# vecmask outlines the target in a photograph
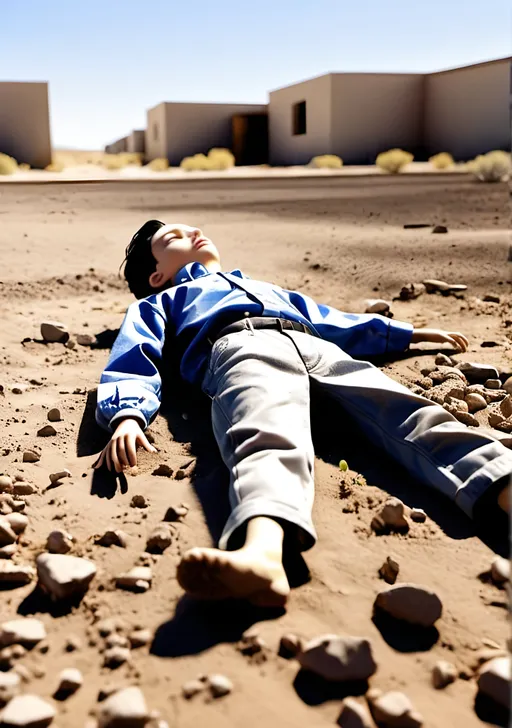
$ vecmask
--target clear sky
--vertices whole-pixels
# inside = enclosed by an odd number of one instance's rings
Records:
[[[331,71],[365,71],[416,72],[431,71],[512,55],[512,0],[257,0],[253,3],[242,0],[18,0],[0,0],[0,81],[49,81],[53,146],[97,149],[137,128],[145,128],[145,110],[163,101],[190,101],[266,103],[269,90]]]

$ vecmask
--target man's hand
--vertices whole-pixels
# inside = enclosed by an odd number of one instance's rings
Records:
[[[411,341],[413,343],[428,342],[444,344],[448,344],[460,352],[466,352],[469,345],[469,341],[463,334],[456,332],[448,332],[436,329],[414,329]]]
[[[139,444],[148,452],[157,452],[156,448],[153,447],[146,438],[138,420],[134,418],[127,417],[121,420],[114,432],[111,439],[107,445],[103,450],[94,466],[95,469],[99,469],[105,462],[108,469],[112,471],[112,465],[117,473],[121,473],[124,468],[137,466],[137,460],[136,449]]]

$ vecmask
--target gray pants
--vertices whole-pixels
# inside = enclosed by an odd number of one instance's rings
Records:
[[[310,379],[314,381],[355,419],[371,441],[385,450],[420,481],[437,489],[456,502],[465,513],[471,516],[474,504],[492,483],[512,473],[512,452],[491,437],[466,427],[440,406],[410,391],[367,362],[353,359],[334,344],[306,334],[293,331],[253,330],[249,323],[247,329],[224,336],[214,344],[202,388],[212,400],[213,430],[224,462],[229,469],[231,513],[219,543],[220,548],[227,548],[232,535],[252,517],[265,516],[294,524],[298,531],[300,548],[305,550],[314,544],[316,537],[311,515],[314,496],[314,456],[310,420]]]

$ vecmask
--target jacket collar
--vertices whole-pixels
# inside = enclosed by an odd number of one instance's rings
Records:
[[[216,275],[209,272],[202,264],[195,262],[188,264],[180,269],[177,273],[174,280],[174,285],[178,285],[189,282],[208,275]],[[238,269],[234,269],[229,273],[240,278],[245,278],[244,274]]]

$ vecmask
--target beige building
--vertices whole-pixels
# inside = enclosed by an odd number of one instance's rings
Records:
[[[371,164],[379,152],[394,147],[407,149],[420,159],[440,151],[451,152],[456,159],[466,159],[493,149],[510,149],[509,95],[510,91],[511,57],[432,74],[330,73],[271,92],[269,96],[269,158],[272,165],[306,164],[315,154],[338,154],[347,163]]]
[[[145,154],[145,130],[133,130],[127,138],[126,143],[126,151],[131,153]]]
[[[215,147],[233,148],[233,118],[266,113],[266,105],[254,105],[203,103],[177,103],[164,102],[148,110],[145,144],[145,151],[147,160],[163,157],[167,157],[171,165],[178,165],[184,157],[199,153],[207,153],[210,148]]]
[[[0,82],[0,152],[13,157],[20,163],[26,163],[35,168],[44,168],[51,163],[52,155],[49,114],[48,91],[48,84],[44,82]]]
[[[128,141],[129,137],[125,136],[105,146],[104,153],[111,154],[116,154],[123,153],[128,151]]]

